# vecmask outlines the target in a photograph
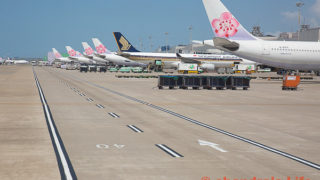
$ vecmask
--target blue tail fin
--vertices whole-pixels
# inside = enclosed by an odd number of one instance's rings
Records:
[[[119,51],[122,52],[140,52],[119,32],[113,32],[114,36],[118,46]]]

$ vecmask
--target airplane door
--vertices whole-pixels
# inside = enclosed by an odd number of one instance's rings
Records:
[[[262,55],[267,55],[265,56],[270,55],[270,47],[267,45],[262,45]]]

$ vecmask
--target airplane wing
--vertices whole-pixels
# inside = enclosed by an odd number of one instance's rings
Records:
[[[214,46],[219,49],[225,51],[235,51],[239,49],[240,45],[237,43],[224,38],[216,37],[214,39],[213,37]]]
[[[201,64],[201,62],[193,59],[191,58],[187,58],[183,57],[178,53],[176,53],[177,58],[179,59],[184,63],[200,64]]]

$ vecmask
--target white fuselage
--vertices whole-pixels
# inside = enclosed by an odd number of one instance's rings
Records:
[[[103,63],[104,64],[110,62],[108,60],[101,58],[93,54],[94,55],[87,55],[85,56],[92,60],[98,63]]]
[[[74,62],[74,61],[66,57],[62,57],[58,58],[55,58],[55,61],[67,63],[71,63]]]
[[[81,63],[88,64],[96,64],[96,62],[88,58],[81,56],[79,57],[69,57],[69,58],[79,62]]]
[[[128,52],[124,53],[127,54],[129,59],[146,64],[152,63],[156,60],[161,60],[164,64],[166,69],[167,68],[177,68],[180,62],[181,62],[176,53],[161,53],[141,52]],[[242,59],[236,56],[232,55],[226,55],[206,54],[179,54],[184,58],[186,58],[194,60],[201,62],[202,65],[206,64],[206,66],[211,65],[217,68],[222,67],[232,67],[235,62],[242,63]]]
[[[115,54],[116,53],[103,53],[105,54],[100,54],[100,56],[116,65],[133,66],[145,66],[145,64],[139,62],[133,61],[125,57],[120,56]]]
[[[320,42],[314,42],[280,41],[274,41],[252,40],[232,40],[240,45],[238,50],[234,51],[228,51],[237,56],[244,58],[261,63],[267,65],[280,68],[295,70],[320,70]],[[205,45],[206,44],[214,46],[213,40],[209,41],[205,41]]]

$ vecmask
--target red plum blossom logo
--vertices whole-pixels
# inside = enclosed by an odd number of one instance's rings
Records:
[[[68,51],[68,54],[71,56],[76,56],[76,51],[72,49],[73,50]]]
[[[104,45],[100,44],[100,45],[96,47],[96,49],[99,54],[107,52],[106,51],[106,47]]]
[[[90,48],[85,49],[85,53],[88,55],[94,54],[93,53],[93,49],[89,47]]]
[[[58,58],[62,57],[61,56],[59,53],[55,53],[55,57]]]
[[[239,27],[239,22],[234,18],[230,12],[226,12],[222,13],[219,19],[214,19],[212,22],[212,26],[215,30],[216,35],[219,37],[224,37],[228,38],[233,36],[238,32],[237,28]]]

